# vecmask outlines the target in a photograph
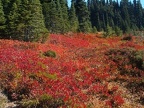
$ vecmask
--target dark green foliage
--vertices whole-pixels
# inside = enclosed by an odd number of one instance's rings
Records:
[[[45,23],[47,30],[48,28],[50,32],[54,32],[57,33],[58,31],[58,17],[59,19],[56,7],[56,5],[55,1],[51,0],[53,1],[49,2],[42,1],[43,12],[45,19]]]
[[[120,2],[115,0],[107,0],[106,2],[102,0],[88,0],[88,4],[87,6],[90,12],[90,16],[91,20],[90,20],[92,24],[93,28],[94,26],[96,27],[98,31],[102,31],[102,28],[105,32],[107,29],[107,25],[108,25],[114,29],[117,36],[121,35],[123,33],[130,33],[132,31],[143,30],[144,26],[144,18],[141,16],[144,16],[144,10],[141,5],[140,0],[134,0],[133,3],[129,0],[121,0]]]
[[[74,1],[73,3],[72,1],[71,6],[69,13],[70,29],[70,31],[74,32],[78,32],[79,24],[78,19],[76,15],[76,11],[74,5]]]
[[[44,51],[43,55],[48,57],[52,57],[55,58],[56,57],[56,53],[53,51],[50,50],[45,52]]]
[[[72,32],[82,32],[86,33],[91,32],[102,31],[106,32],[107,37],[108,36],[112,35],[115,31],[115,36],[121,36],[123,32],[124,33],[128,34],[129,33],[141,30],[143,30],[144,26],[144,10],[141,3],[140,4],[140,0],[133,0],[133,2],[128,0],[123,0],[119,1],[113,0],[88,0],[87,2],[83,0],[73,0],[71,1],[71,5],[69,8],[68,5],[67,0],[1,0],[0,3],[0,32],[1,38],[8,38],[21,40],[28,41],[40,41],[44,42],[47,38],[48,30],[52,33],[67,33],[71,31]],[[113,33],[109,33],[112,31]]]
[[[132,36],[130,35],[126,36],[125,36],[121,39],[127,41],[131,41],[132,40]]]
[[[7,35],[7,38],[18,39],[18,40],[31,41],[45,41],[48,35],[48,32],[46,28],[45,29],[44,18],[42,13],[42,9],[41,4],[39,0],[7,0],[5,1],[3,0],[4,12],[5,12],[6,20],[6,27],[5,31],[6,31],[5,35]]]
[[[5,28],[5,23],[6,21],[3,9],[2,1],[0,0],[0,37],[3,37]]]
[[[62,15],[62,26],[61,24],[62,28],[61,32],[62,30],[62,33],[65,33],[69,31],[70,27],[69,21],[68,10],[67,1],[65,0],[60,0],[61,11]]]
[[[66,33],[68,32],[70,28],[68,12],[68,8],[66,0],[53,0],[49,1],[45,0],[41,0],[42,5],[43,9],[43,13],[45,18],[45,24],[48,30],[52,33]]]
[[[90,14],[86,5],[86,4],[87,3],[82,0],[76,0],[75,4],[76,14],[78,18],[79,24],[79,31],[82,32],[91,32],[92,30],[90,19],[90,15],[89,17]]]
[[[46,28],[45,29],[44,18],[42,13],[42,9],[41,4],[39,0],[30,0],[27,2],[21,3],[23,4],[22,6],[24,7],[20,8],[25,10],[21,10],[22,12],[25,11],[27,12],[22,14],[24,15],[27,14],[28,16],[23,20],[25,21],[24,24],[23,31],[24,37],[26,41],[36,41],[43,40],[41,41],[45,40],[46,37],[47,39],[48,34],[47,34],[48,32]]]

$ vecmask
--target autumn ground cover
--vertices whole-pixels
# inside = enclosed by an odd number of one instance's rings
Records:
[[[143,88],[144,82],[144,41],[138,37],[133,36],[131,40],[124,40],[120,37],[103,38],[97,34],[84,34],[78,33],[80,34],[66,34],[68,35],[51,34],[49,39],[45,44],[37,43],[24,42],[9,40],[0,40],[0,82],[1,88],[11,101],[16,101],[18,106],[24,108],[64,108],[115,108],[119,107],[124,108],[131,108],[144,107],[144,86]],[[55,54],[55,56],[51,55]]]

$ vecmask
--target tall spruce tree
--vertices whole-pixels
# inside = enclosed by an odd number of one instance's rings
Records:
[[[43,42],[47,37],[48,33],[47,35],[48,32],[45,26],[44,21],[44,17],[42,13],[42,8],[41,4],[39,0],[29,0],[29,3],[27,9],[30,9],[30,17],[29,24],[26,29],[27,29],[25,33],[25,34],[28,38],[28,41],[39,41],[41,38]]]
[[[19,35],[22,35],[18,33],[17,28],[18,30],[19,16],[19,6],[18,8],[19,4],[18,5],[16,1],[11,1],[9,5],[11,4],[10,10],[7,16],[7,34],[9,38],[15,39],[19,39],[21,36]]]
[[[78,19],[76,15],[75,7],[74,6],[74,2],[72,0],[71,7],[69,13],[70,29],[70,31],[75,32],[77,32],[79,27],[79,24]]]
[[[7,1],[3,1],[4,5],[4,11],[6,14],[7,22],[7,37],[9,37],[13,39],[17,39],[27,41],[40,41],[38,40],[44,41],[44,39],[46,39],[48,35],[47,33],[48,33],[47,29],[45,28],[44,19],[42,12],[42,9],[41,4],[39,0],[5,0]]]
[[[59,19],[58,12],[56,6],[56,1],[53,0],[49,1],[45,0],[41,0],[43,11],[43,13],[44,15],[46,28],[51,32],[49,33],[58,33],[59,32],[58,27],[58,22],[59,24],[58,19]]]
[[[75,2],[76,14],[78,18],[79,24],[79,31],[82,32],[91,32],[92,30],[90,19],[90,14],[86,5],[86,1],[85,3],[84,0],[76,0]]]
[[[68,7],[67,0],[60,0],[61,10],[62,15],[62,19],[63,21],[61,27],[62,25],[62,33],[65,33],[69,31],[70,27],[69,22],[68,11]]]
[[[119,5],[119,0],[87,0],[87,4],[84,0],[72,0],[72,2],[71,7],[66,6],[68,5],[66,0],[12,0],[0,0],[0,33],[3,33],[3,38],[9,38],[30,41],[37,41],[45,37],[47,35],[41,35],[46,33],[48,28],[49,29],[51,33],[65,33],[69,31],[76,32],[78,31],[83,32],[91,32],[93,27],[94,31],[98,30],[99,31],[105,30],[106,31],[110,26],[114,30],[117,35],[120,34],[122,29],[124,33],[126,33],[132,30],[143,30],[144,26],[144,10],[141,4],[140,0],[133,0],[133,3],[128,0],[121,0]],[[42,7],[41,5],[42,2]],[[43,9],[43,14],[42,12]],[[45,25],[44,23],[45,20]]]
[[[124,32],[126,33],[130,31],[130,19],[128,9],[129,4],[128,6],[129,2],[128,1],[130,0],[121,0],[121,15],[123,19],[123,24],[122,22],[123,26],[124,27],[122,27]]]
[[[5,17],[3,9],[2,1],[0,0],[0,37],[4,37],[4,33],[6,20]]]
[[[60,0],[56,0],[56,4],[57,14],[58,17],[57,18],[56,28],[59,34],[60,33],[65,33],[63,32],[64,30],[63,29],[65,25],[63,23],[64,21],[62,12],[62,8],[60,2]]]
[[[143,20],[142,21],[143,18],[143,13],[142,6],[140,2],[140,0],[137,0],[136,12],[137,26],[141,31],[143,28],[143,24],[142,26]]]

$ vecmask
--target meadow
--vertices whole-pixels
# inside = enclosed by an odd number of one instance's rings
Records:
[[[68,34],[64,35],[58,34],[51,34],[47,42],[43,43],[22,42],[15,40],[0,40],[0,86],[3,91],[7,96],[10,101],[17,102],[18,108],[119,108],[143,108],[144,106],[144,39],[141,37],[132,36],[116,37],[112,37],[104,38],[99,34],[85,34],[79,33],[77,34]]]

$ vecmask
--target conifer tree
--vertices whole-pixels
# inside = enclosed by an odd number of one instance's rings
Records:
[[[44,18],[42,12],[42,10],[41,5],[39,0],[15,0],[10,10],[11,10],[8,15],[8,30],[10,34],[9,34],[12,38],[13,39],[17,39],[27,41],[39,41],[39,40],[43,41],[47,38],[48,34],[47,34],[48,32],[46,28],[45,29]]]
[[[82,32],[91,32],[92,28],[91,29],[90,15],[90,14],[87,7],[85,2],[82,0],[76,0],[75,4],[76,12],[77,17],[78,15],[79,27],[79,31]]]
[[[61,10],[62,15],[62,19],[63,21],[61,27],[62,25],[62,33],[65,33],[69,31],[70,27],[69,23],[68,10],[68,6],[66,5],[68,5],[66,0],[60,0]]]
[[[122,22],[123,26],[124,29],[122,30],[126,33],[127,32],[129,32],[130,28],[130,19],[128,11],[128,4],[129,4],[128,0],[121,0],[121,15],[123,19],[123,24]]]
[[[43,15],[44,13],[46,27],[50,30],[51,33],[65,33],[69,31],[70,27],[69,20],[68,12],[68,8],[67,4],[68,5],[66,0],[53,0],[49,1],[45,0],[41,0],[42,5],[43,9]]]
[[[141,30],[144,28],[142,27],[143,25],[142,26],[143,20],[142,22],[143,17],[143,13],[142,6],[140,2],[140,0],[137,0],[136,14],[137,24],[138,28]]]
[[[0,37],[4,37],[5,23],[6,21],[3,9],[2,1],[0,0]]]
[[[56,0],[56,4],[57,14],[57,19],[56,28],[59,34],[60,33],[64,33],[63,30],[64,26],[63,22],[64,22],[62,11],[62,6],[61,8],[60,0]]]
[[[74,2],[72,1],[70,10],[69,15],[70,25],[70,29],[71,27],[70,31],[75,32],[77,32],[79,27],[78,19],[76,15],[75,7],[74,6]]]
[[[19,21],[19,17],[18,12],[19,14],[19,8],[17,2],[15,2],[11,1],[10,3],[11,5],[10,10],[7,16],[7,34],[9,38],[15,39],[19,39],[19,38],[21,34],[18,33],[17,29]]]
[[[29,24],[26,29],[28,30],[26,31],[25,35],[28,36],[28,41],[39,41],[41,38],[43,42],[47,37],[48,33],[47,35],[48,32],[45,26],[44,21],[44,17],[42,13],[42,9],[41,4],[39,0],[29,0],[29,3],[27,9],[30,9],[30,18],[29,16],[30,20],[29,21],[28,20]]]
[[[115,30],[114,32],[113,28],[108,25],[107,25],[104,35],[104,37],[107,37],[115,35]]]
[[[39,0],[3,0],[4,10],[6,18],[6,32],[7,38],[18,39],[18,40],[31,41],[40,41],[38,40],[44,41],[48,35],[47,34],[48,32],[46,28],[45,29],[44,18],[42,13],[42,9],[41,4]]]
[[[45,0],[41,0],[43,11],[43,16],[44,14],[46,28],[51,32],[49,33],[55,33],[53,32],[57,33],[58,32],[57,28],[58,20],[57,21],[58,17],[58,13],[56,7],[56,2],[53,0],[49,1],[49,2]]]

